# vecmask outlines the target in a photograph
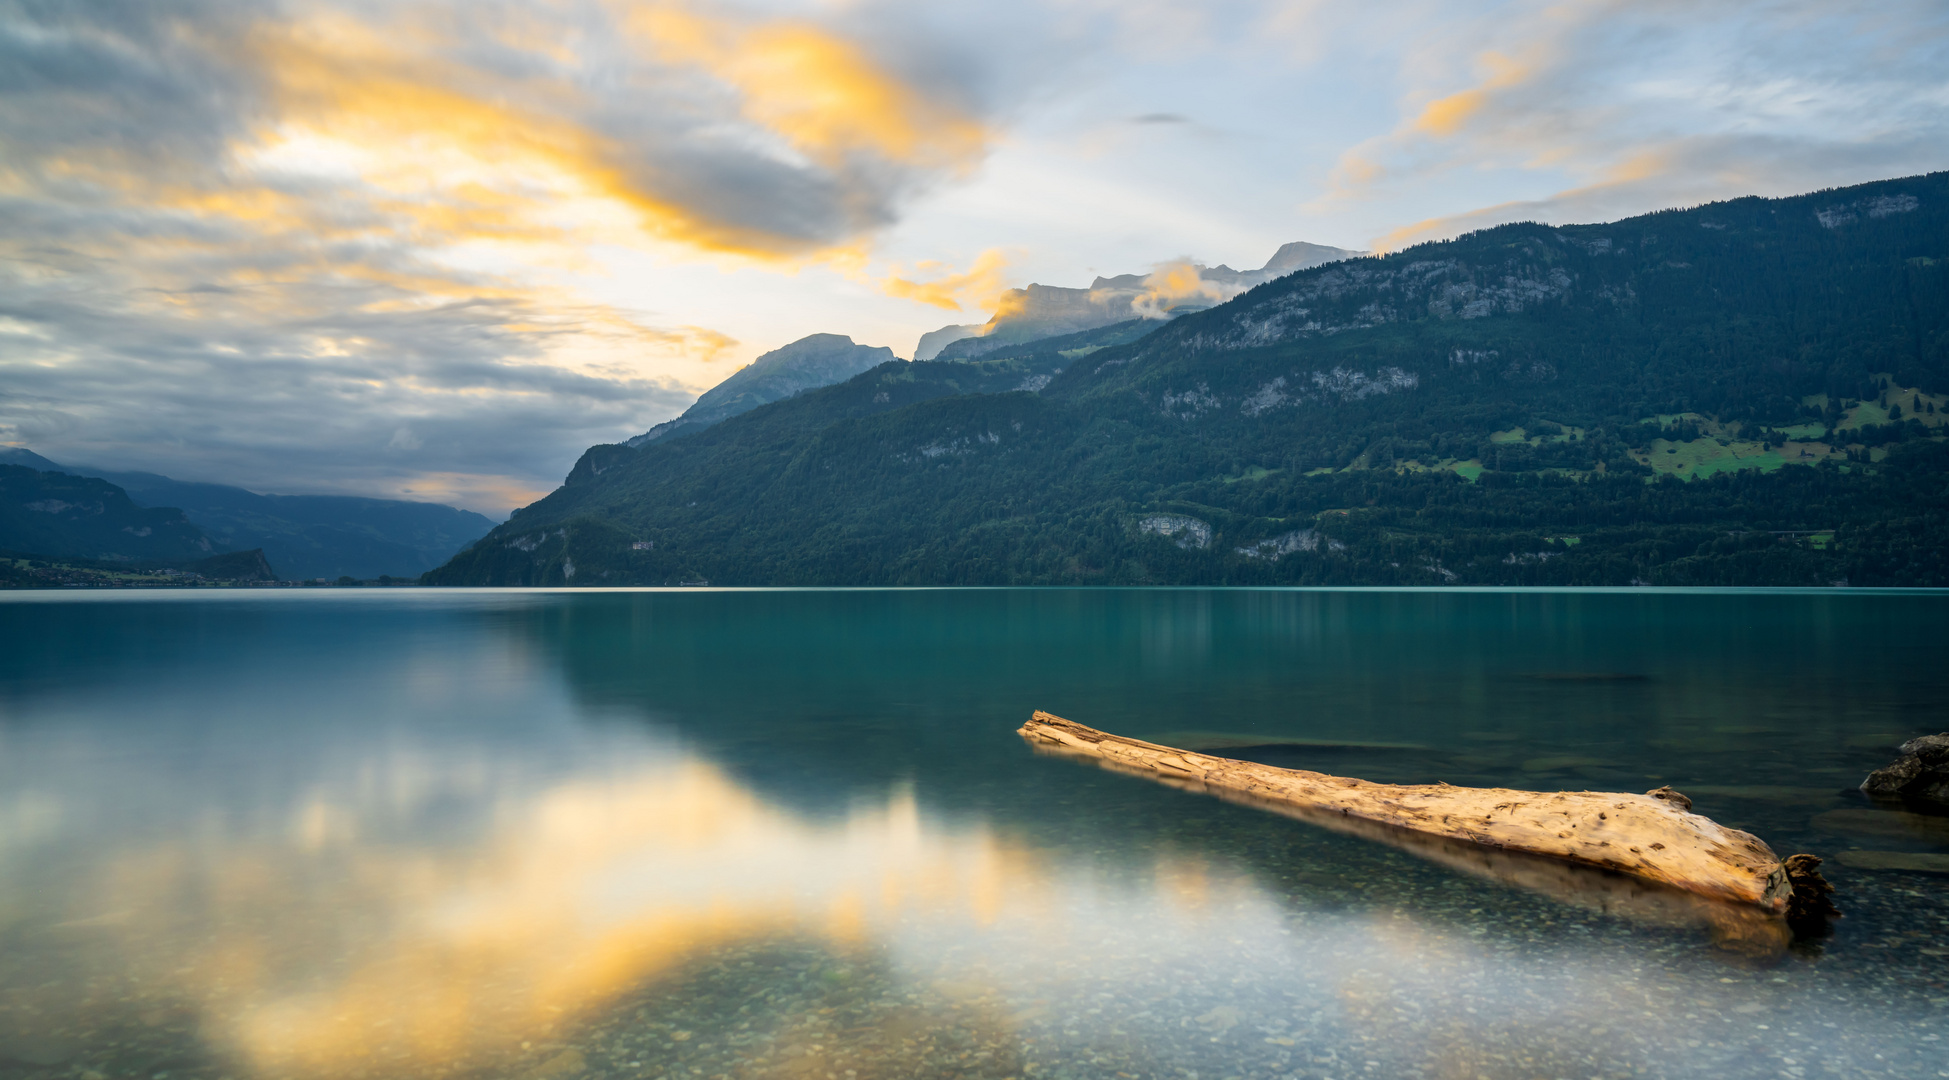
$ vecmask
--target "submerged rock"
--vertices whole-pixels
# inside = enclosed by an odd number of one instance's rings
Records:
[[[1949,732],[1919,737],[1902,744],[1899,749],[1900,757],[1889,765],[1870,774],[1860,787],[1863,792],[1874,798],[1925,802],[1949,808]]]

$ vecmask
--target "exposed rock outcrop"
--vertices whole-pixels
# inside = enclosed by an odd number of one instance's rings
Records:
[[[1859,789],[1872,798],[1927,803],[1949,809],[1949,732],[1912,739],[1899,747],[1900,757],[1887,766],[1870,774]]]

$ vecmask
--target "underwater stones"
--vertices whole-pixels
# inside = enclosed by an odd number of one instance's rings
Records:
[[[522,1080],[564,1080],[581,1075],[587,1071],[588,1064],[584,1054],[578,1050],[570,1049],[554,1056],[546,1061],[522,1074]]]
[[[1838,861],[1849,868],[1881,871],[1890,870],[1949,874],[1949,854],[1863,850],[1846,850],[1835,856]]]
[[[64,1064],[76,1055],[79,1048],[68,1040],[46,1035],[34,1034],[19,1034],[0,1042],[0,1062],[12,1063],[34,1067],[51,1067]]]
[[[1811,818],[1810,825],[1818,831],[1843,835],[1883,837],[1916,840],[1936,844],[1949,844],[1949,818],[1890,809],[1851,808],[1824,812]]]
[[[1531,758],[1522,762],[1520,768],[1526,773],[1546,773],[1581,768],[1606,766],[1608,762],[1593,757],[1573,755],[1557,755]]]
[[[1923,802],[1949,808],[1949,731],[1935,735],[1918,737],[1902,744],[1899,749],[1900,757],[1887,766],[1870,774],[1859,789],[1872,798]]]
[[[1687,784],[1692,794],[1799,806],[1836,800],[1836,789],[1780,785],[1731,785]]]

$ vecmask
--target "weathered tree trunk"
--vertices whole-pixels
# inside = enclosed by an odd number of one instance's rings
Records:
[[[1116,736],[1039,711],[1018,733],[1038,749],[1090,758],[1104,765],[1178,786],[1278,809],[1299,818],[1373,836],[1381,825],[1507,851],[1523,852],[1617,872],[1714,899],[1757,908],[1769,914],[1785,914],[1794,890],[1784,863],[1761,839],[1689,812],[1689,801],[1666,788],[1646,795],[1592,792],[1539,793],[1508,789],[1461,788],[1445,784],[1391,785],[1205,755]]]

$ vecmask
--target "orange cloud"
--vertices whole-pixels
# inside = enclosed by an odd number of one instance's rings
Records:
[[[1430,218],[1394,229],[1371,241],[1371,247],[1377,254],[1387,254],[1426,240],[1438,239],[1453,235],[1462,230],[1458,224],[1485,211],[1475,211],[1470,214]],[[1491,212],[1497,208],[1487,208]]]
[[[436,243],[509,238],[569,241],[587,236],[563,210],[580,209],[585,217],[601,217],[602,208],[569,203],[612,200],[631,211],[635,224],[651,236],[711,251],[775,255],[777,242],[731,222],[717,222],[630,184],[615,163],[621,149],[547,103],[566,104],[564,88],[523,86],[522,100],[537,103],[517,108],[506,95],[469,93],[474,76],[424,53],[404,51],[376,29],[338,18],[317,24],[260,27],[252,45],[273,84],[275,127],[259,136],[267,147],[300,143],[298,154],[324,155],[354,170],[362,183],[391,196],[384,208],[404,216],[414,240]]]
[[[1446,138],[1459,132],[1467,121],[1478,113],[1488,101],[1492,91],[1518,84],[1529,77],[1530,69],[1494,52],[1481,55],[1481,61],[1491,74],[1478,86],[1429,102],[1409,127],[1412,132]]]
[[[631,25],[668,61],[699,66],[741,94],[743,116],[777,135],[806,156],[829,163],[848,153],[864,150],[901,164],[966,171],[985,151],[989,136],[984,126],[960,110],[930,99],[875,64],[858,47],[814,25],[790,21],[748,25],[696,15],[675,7],[661,6],[638,10]]]
[[[1158,265],[1144,280],[1142,293],[1131,300],[1131,310],[1140,317],[1158,319],[1167,317],[1167,313],[1188,300],[1203,299],[1215,304],[1224,302],[1244,290],[1235,287],[1229,288],[1217,282],[1205,280],[1198,265],[1186,259]]]
[[[973,308],[994,312],[1000,305],[1007,288],[1005,273],[1008,262],[1007,256],[997,248],[981,252],[966,272],[949,274],[926,281],[917,281],[901,277],[898,266],[880,285],[887,295],[917,301],[950,310]]]
[[[670,188],[653,159],[657,150],[599,130],[584,119],[596,104],[567,77],[508,78],[444,58],[454,45],[451,29],[402,11],[383,25],[326,15],[297,23],[259,23],[240,47],[270,86],[267,117],[236,156],[260,166],[325,167],[387,197],[381,208],[405,222],[416,243],[628,241],[617,229],[704,252],[765,260],[846,259],[886,212],[871,205],[892,196],[878,178],[886,166],[925,175],[966,173],[984,156],[991,136],[983,123],[963,110],[929,96],[875,63],[855,44],[812,24],[787,21],[737,22],[660,6],[633,10],[622,21],[647,60],[698,75],[730,93],[753,158],[767,157],[766,143],[822,171],[841,188],[865,184],[861,192],[840,192],[829,234],[788,233],[711,208],[681,183]],[[557,32],[524,40],[521,47],[561,67],[574,65]],[[202,208],[263,216],[275,209],[262,204],[221,207],[222,196],[208,195]]]
[[[1428,101],[1415,115],[1388,134],[1371,138],[1343,152],[1329,176],[1329,190],[1325,197],[1311,204],[1312,209],[1321,209],[1332,200],[1357,193],[1378,182],[1391,171],[1380,159],[1401,153],[1420,140],[1450,138],[1462,133],[1494,103],[1496,93],[1533,79],[1549,50],[1543,45],[1533,45],[1523,51],[1533,59],[1522,63],[1496,51],[1483,52],[1476,60],[1487,73],[1477,85]]]
[[[1665,174],[1671,167],[1670,154],[1663,150],[1646,150],[1613,167],[1601,182],[1564,190],[1542,200],[1511,201],[1457,214],[1430,218],[1392,230],[1372,241],[1373,251],[1384,254],[1427,241],[1451,238],[1466,232],[1521,220],[1547,220],[1553,217],[1551,210],[1578,204],[1613,189],[1622,188]]]

